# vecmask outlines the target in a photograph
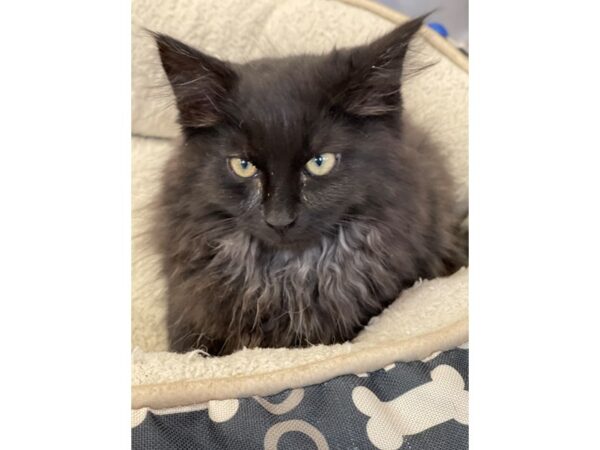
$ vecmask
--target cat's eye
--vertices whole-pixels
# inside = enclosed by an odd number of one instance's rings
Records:
[[[237,176],[244,178],[248,178],[253,176],[257,173],[257,169],[255,165],[254,165],[249,161],[245,159],[237,158],[229,158],[228,162],[231,169]]]
[[[310,174],[318,176],[322,176],[328,174],[332,170],[336,163],[336,155],[332,153],[322,153],[310,159],[306,164],[306,168]]]

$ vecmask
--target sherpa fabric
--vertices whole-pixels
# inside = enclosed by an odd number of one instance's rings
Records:
[[[329,346],[320,345],[304,349],[247,349],[222,358],[203,358],[196,352],[180,355],[167,352],[165,317],[165,283],[160,274],[159,259],[152,246],[150,232],[155,195],[160,187],[160,172],[173,147],[172,139],[177,133],[173,98],[164,76],[152,41],[142,27],[168,34],[225,59],[244,61],[255,57],[326,51],[332,48],[365,43],[388,31],[407,18],[364,0],[201,0],[133,0],[133,65],[132,116],[133,144],[132,343],[133,347],[132,406],[137,409],[145,407],[161,409],[194,405],[209,401],[273,395],[286,389],[300,388],[349,374],[375,371],[393,363],[418,361],[437,351],[449,350],[468,340],[468,269],[463,269],[451,277],[422,282],[405,292],[352,342]],[[468,79],[466,58],[437,36],[425,28],[409,52],[407,78],[403,84],[407,120],[426,133],[429,140],[441,148],[448,157],[451,171],[459,184],[457,199],[465,201],[467,194],[467,99]],[[433,66],[413,77],[414,70],[433,62]]]

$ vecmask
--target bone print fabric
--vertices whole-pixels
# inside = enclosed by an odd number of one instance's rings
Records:
[[[213,401],[201,405],[165,410],[133,410],[132,445],[134,449],[263,449],[267,450],[284,449],[407,449],[416,450],[427,449],[460,450],[468,448],[468,349],[459,348],[436,355],[422,362],[396,363],[372,373],[341,376],[321,384],[285,391],[273,396]]]

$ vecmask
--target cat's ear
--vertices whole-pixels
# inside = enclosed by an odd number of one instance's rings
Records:
[[[400,105],[400,81],[404,62],[408,47],[412,39],[421,26],[426,16],[422,16],[405,23],[368,45],[352,50],[349,56],[347,77],[343,89],[337,96],[338,104],[348,113],[359,116],[382,116],[399,111]]]
[[[156,33],[152,33],[157,45],[162,65],[175,95],[179,114],[179,123],[185,127],[210,127],[221,121],[224,114],[222,107],[237,79],[237,75],[228,63],[203,53],[167,35]]]

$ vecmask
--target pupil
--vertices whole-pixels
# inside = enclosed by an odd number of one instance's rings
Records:
[[[248,161],[244,160],[241,160],[240,162],[240,166],[245,170],[246,168],[247,170],[248,164],[249,166]]]
[[[320,155],[315,158],[315,163],[319,166],[321,166],[323,163],[323,157]]]

